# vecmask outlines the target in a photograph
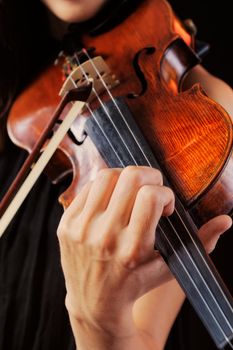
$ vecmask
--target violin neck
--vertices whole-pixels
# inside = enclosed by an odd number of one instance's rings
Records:
[[[233,304],[231,295],[227,289],[209,257],[206,253],[197,235],[197,231],[188,215],[183,209],[179,201],[177,199],[175,213],[167,220],[162,218],[158,229],[156,233],[156,247],[164,258],[173,274],[183,289],[187,297],[206,327],[212,337],[218,348],[223,348],[227,345],[230,345],[233,337]]]
[[[173,274],[183,289],[187,297],[206,327],[212,337],[218,348],[222,348],[228,345],[233,348],[231,341],[233,337],[233,302],[230,294],[222,281],[209,257],[206,253],[197,235],[197,230],[194,223],[177,198],[175,213],[168,218],[161,218],[156,233],[156,246],[167,263]],[[95,111],[95,118],[88,119],[85,125],[85,129],[100,153],[109,167],[125,167],[131,165],[142,165],[151,166],[160,170],[159,165],[136,124],[126,104],[120,98],[105,104],[105,111],[101,108]],[[122,118],[119,118],[119,113],[113,113],[117,109],[121,111]],[[103,134],[103,130],[107,131],[107,137]]]

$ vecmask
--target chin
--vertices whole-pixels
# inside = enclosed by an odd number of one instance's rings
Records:
[[[91,18],[96,14],[103,4],[105,0],[68,0],[43,0],[43,1],[53,14],[63,21],[70,23],[82,22],[87,20]]]

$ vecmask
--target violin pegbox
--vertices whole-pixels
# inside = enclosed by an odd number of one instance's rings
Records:
[[[92,59],[88,60],[74,68],[65,81],[59,93],[60,96],[64,96],[65,93],[70,90],[80,86],[88,81],[93,84],[93,88],[88,100],[89,103],[96,98],[96,93],[99,95],[104,92],[108,89],[111,89],[119,84],[119,80],[117,80],[115,75],[111,73],[110,69],[101,56],[99,56]]]

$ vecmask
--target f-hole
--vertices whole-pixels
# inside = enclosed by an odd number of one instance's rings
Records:
[[[135,72],[141,84],[141,91],[138,93],[132,92],[127,95],[127,98],[134,99],[139,97],[143,95],[147,90],[148,84],[144,74],[140,66],[140,61],[142,54],[151,55],[155,53],[156,49],[155,47],[147,47],[140,50],[136,53],[132,62]]]

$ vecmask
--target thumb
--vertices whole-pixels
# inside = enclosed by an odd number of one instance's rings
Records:
[[[207,252],[208,253],[212,252],[214,249],[218,240],[221,235],[222,234],[232,226],[232,220],[230,216],[226,215],[222,215],[212,219],[202,226],[199,231],[199,237]]]

